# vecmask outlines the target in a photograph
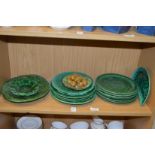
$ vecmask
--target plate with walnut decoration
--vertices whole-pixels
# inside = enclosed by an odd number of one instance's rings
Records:
[[[92,79],[87,75],[83,73],[75,72],[72,73],[64,77],[62,81],[65,86],[71,89],[76,90],[82,90],[87,88],[91,86],[92,82]]]

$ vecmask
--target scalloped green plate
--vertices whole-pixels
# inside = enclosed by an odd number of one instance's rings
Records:
[[[58,95],[60,98],[71,99],[72,99],[72,100],[81,98],[84,99],[89,97],[90,96],[95,94],[96,92],[95,88],[90,92],[87,94],[78,96],[74,96],[66,95],[62,94],[55,89],[55,88],[51,86],[50,89],[52,93],[53,91],[53,93]]]
[[[62,81],[64,77],[70,75],[74,73],[80,73],[78,72],[64,72],[59,74],[53,78],[50,84],[50,86],[53,86],[56,90],[62,94],[68,95],[71,96],[76,96],[85,95],[92,91],[94,89],[95,85],[92,79],[92,84],[87,89],[81,90],[75,90],[68,88],[65,86],[64,85]],[[81,73],[79,74],[83,74],[85,75],[87,74]]]
[[[91,96],[88,98],[84,100],[83,99],[75,100],[70,100],[66,99],[62,98],[64,99],[58,97],[57,95],[52,92],[51,91],[51,96],[57,100],[62,103],[73,105],[81,105],[89,103],[93,101],[94,99],[95,101],[96,95],[95,93],[93,96]]]
[[[2,93],[5,99],[6,99],[9,101],[16,103],[21,103],[30,102],[36,100],[37,100],[47,95],[49,91],[49,84],[47,80],[40,76],[36,75],[24,75],[16,77],[15,77],[6,81],[3,85],[2,88]]]

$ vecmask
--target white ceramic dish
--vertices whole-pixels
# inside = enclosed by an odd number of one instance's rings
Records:
[[[110,129],[123,129],[124,127],[124,122],[122,121],[111,121],[111,123],[110,121],[108,125],[107,123],[107,128]]]
[[[20,129],[41,129],[42,127],[42,121],[40,117],[34,116],[25,116],[21,117],[19,120],[18,118],[17,124],[17,128]]]
[[[53,121],[51,124],[53,129],[66,129],[67,128],[67,124],[63,123],[65,122],[57,121]]]
[[[52,28],[58,30],[64,30],[70,28],[72,26],[49,26]]]
[[[89,128],[89,124],[87,122],[83,121],[77,121],[79,122],[75,122],[70,125],[70,129],[88,129]]]

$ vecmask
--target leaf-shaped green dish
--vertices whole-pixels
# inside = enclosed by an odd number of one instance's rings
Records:
[[[47,95],[49,91],[49,84],[47,80],[40,76],[36,75],[25,75],[21,76],[15,77],[5,82],[2,87],[2,93],[4,97],[5,98],[9,101],[17,103],[22,103],[29,102],[40,99],[41,98]],[[24,83],[25,80],[25,85]]]
[[[149,72],[146,68],[142,67],[138,67],[140,68],[136,68],[138,69],[133,73],[131,77],[133,78],[131,79],[134,79],[138,87],[138,94],[141,106],[142,104],[143,106],[146,102],[150,94],[150,88],[151,82]]]

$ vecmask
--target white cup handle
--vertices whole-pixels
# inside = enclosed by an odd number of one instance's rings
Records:
[[[108,123],[104,123],[105,126],[108,130]]]

